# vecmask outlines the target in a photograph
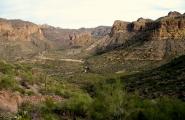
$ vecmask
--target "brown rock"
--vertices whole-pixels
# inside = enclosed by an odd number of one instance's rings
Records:
[[[1,91],[0,94],[0,110],[9,112],[13,112],[13,113],[17,112],[18,108],[18,104],[19,106],[22,101],[22,99],[20,95],[14,93],[14,94],[10,92],[6,91]]]
[[[175,17],[183,15],[182,14],[176,11],[172,11],[174,12],[169,12],[168,15],[168,17]]]
[[[90,43],[95,42],[91,40],[97,39],[100,39],[105,36],[109,34],[111,30],[111,27],[107,26],[101,26],[94,28],[89,28],[71,29],[67,29],[57,28],[50,26],[46,25],[42,25],[41,28],[43,32],[45,37],[49,40],[54,42],[58,45],[63,48],[70,48],[76,46],[82,47],[90,45]]]
[[[124,33],[128,32],[128,28],[129,22],[119,21],[121,20],[116,20],[113,25],[111,31],[111,36],[112,36],[117,33],[121,33],[120,32]]]
[[[159,21],[158,21],[153,24],[156,24],[156,28],[154,28],[155,34],[153,34],[155,38],[158,37],[160,39],[183,39],[185,36],[185,17],[181,15],[181,16],[174,18],[164,18]]]
[[[83,32],[79,34],[73,34],[73,36],[71,38],[72,42],[72,46],[80,47],[87,46],[93,43],[93,38],[90,32]]]
[[[45,100],[50,99],[51,99],[55,101],[63,101],[64,99],[62,97],[58,96],[45,96],[41,95],[33,96],[22,96],[17,93],[15,93],[8,91],[0,91],[0,110],[4,112],[8,112],[15,113],[18,111],[18,107],[23,103],[28,102],[32,104],[38,104],[45,101]]]
[[[0,43],[1,41],[0,48],[0,56],[4,59],[11,59],[13,60],[19,58],[24,58],[35,55],[36,53],[44,51],[49,49],[53,47],[52,43],[45,38],[41,29],[40,26],[30,22],[19,20],[14,20],[0,19]]]
[[[131,23],[125,22],[118,20],[114,22],[111,33],[110,38],[106,39],[102,43],[98,45],[98,48],[96,52],[98,51],[99,53],[114,50],[116,47],[120,50],[123,55],[123,59],[126,60],[130,60],[143,61],[147,60],[152,61],[160,61],[164,59],[168,56],[175,56],[183,54],[185,54],[185,16],[177,12],[171,12],[167,15],[169,16],[162,17],[154,21],[147,19],[139,18],[138,20]],[[118,54],[115,58],[115,59],[120,56]]]
[[[131,26],[130,31],[135,31],[136,32],[145,30],[147,28],[145,28],[147,23],[152,22],[152,20],[148,19],[139,18],[137,21],[133,22],[132,22],[130,26]]]
[[[19,20],[10,20],[0,19],[0,32],[2,36],[6,40],[14,41],[17,40],[26,41],[30,41],[34,38],[32,37],[37,37],[37,39],[43,40],[44,38],[43,34],[39,26],[36,25],[32,23]]]

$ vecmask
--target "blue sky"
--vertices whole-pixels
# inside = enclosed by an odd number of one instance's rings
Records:
[[[0,0],[0,18],[17,19],[21,19],[31,21],[38,24],[47,24],[59,27],[66,28],[94,27],[101,25],[112,25],[115,19],[116,20],[133,21],[140,17],[155,19],[161,16],[165,15],[170,11],[178,11],[184,14],[185,10],[185,0]]]

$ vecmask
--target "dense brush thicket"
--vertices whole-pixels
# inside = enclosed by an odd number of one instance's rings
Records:
[[[29,120],[33,119],[34,114],[38,118],[46,120],[52,120],[69,119],[73,120],[77,119],[82,120],[185,120],[185,103],[179,100],[166,97],[155,99],[144,99],[139,97],[135,94],[128,94],[124,89],[118,80],[111,79],[104,81],[102,81],[95,85],[93,97],[86,93],[77,93],[64,102],[58,103],[48,99],[45,103],[36,106],[28,104],[24,104],[21,108],[17,116],[20,120]]]

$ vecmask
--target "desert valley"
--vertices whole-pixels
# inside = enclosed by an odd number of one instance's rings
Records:
[[[2,18],[0,20],[0,114],[0,119],[5,120],[184,120],[185,118],[185,14],[174,11],[155,20],[142,18],[132,22],[117,20],[110,26],[99,26],[95,28],[65,29],[48,25],[38,25],[34,23],[17,19],[13,20]]]

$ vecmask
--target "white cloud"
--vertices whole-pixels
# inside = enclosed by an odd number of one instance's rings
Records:
[[[18,18],[32,21],[41,24],[45,23],[57,26],[64,27],[72,28],[87,27],[93,27],[99,25],[112,25],[113,21],[119,19],[127,21],[131,21],[135,20],[140,17],[150,18],[155,19],[158,17],[165,15],[170,11],[177,10],[184,13],[185,7],[182,5],[185,5],[185,0],[2,0],[2,5],[0,3],[0,7],[4,9],[0,12],[1,17],[14,18]]]

